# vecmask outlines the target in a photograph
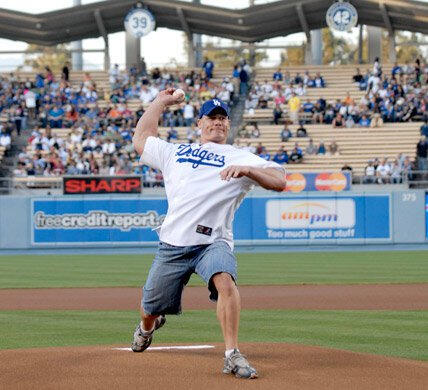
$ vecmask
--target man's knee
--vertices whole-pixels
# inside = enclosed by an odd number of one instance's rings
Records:
[[[144,321],[145,319],[149,320],[152,319],[152,320],[156,319],[159,315],[152,315],[145,312],[143,308],[141,308],[141,317]]]
[[[229,273],[223,272],[221,273],[216,274],[212,277],[212,281],[217,290],[219,294],[229,296],[234,294],[237,288],[234,281],[232,277]]]

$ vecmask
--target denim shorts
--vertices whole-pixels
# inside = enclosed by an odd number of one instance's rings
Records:
[[[218,297],[218,293],[211,279],[213,275],[223,272],[230,274],[236,283],[237,277],[237,266],[236,259],[231,249],[227,243],[223,241],[217,241],[211,244],[181,247],[174,246],[163,242],[159,242],[158,249],[154,259],[145,284],[143,288],[143,296],[141,305],[145,313],[150,315],[173,314],[181,314],[181,299],[183,289],[192,274],[196,273],[204,279],[210,292],[210,299],[215,302]]]

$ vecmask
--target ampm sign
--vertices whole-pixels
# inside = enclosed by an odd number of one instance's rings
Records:
[[[236,215],[234,225],[234,236],[237,244],[302,242],[306,240],[327,242],[338,239],[349,241],[364,240],[390,241],[391,235],[390,195],[385,195],[306,197],[302,196],[284,197],[249,197],[244,200]],[[104,245],[108,244],[133,245],[155,245],[159,239],[155,229],[161,225],[167,211],[167,199],[119,198],[100,198],[94,199],[32,199],[32,245]]]
[[[234,231],[236,240],[248,240],[248,236],[255,242],[273,242],[282,243],[308,240],[321,241],[334,240],[391,241],[391,218],[390,207],[391,201],[389,195],[368,195],[356,196],[318,197],[295,196],[291,198],[247,198],[237,213]]]

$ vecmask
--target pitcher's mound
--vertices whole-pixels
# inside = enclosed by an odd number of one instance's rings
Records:
[[[201,389],[205,390],[220,389],[304,389],[422,389],[428,382],[428,363],[317,347],[274,343],[241,344],[240,349],[259,372],[259,378],[254,380],[245,380],[221,373],[223,349],[223,345],[206,343],[216,347],[200,349],[156,349],[138,354],[127,350],[115,349],[111,346],[52,348],[20,350],[0,350],[0,388],[87,389],[127,389],[131,388],[150,389]]]

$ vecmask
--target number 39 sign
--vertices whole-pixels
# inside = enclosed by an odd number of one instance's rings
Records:
[[[139,38],[143,37],[153,31],[155,27],[155,21],[154,17],[151,12],[146,9],[140,8],[135,8],[130,11],[126,16],[124,22],[126,31],[133,35],[134,37]]]
[[[353,5],[347,2],[343,2],[343,0],[342,0],[331,5],[327,11],[326,18],[327,23],[330,28],[340,31],[349,31],[356,26],[358,19],[358,15],[357,11]]]

